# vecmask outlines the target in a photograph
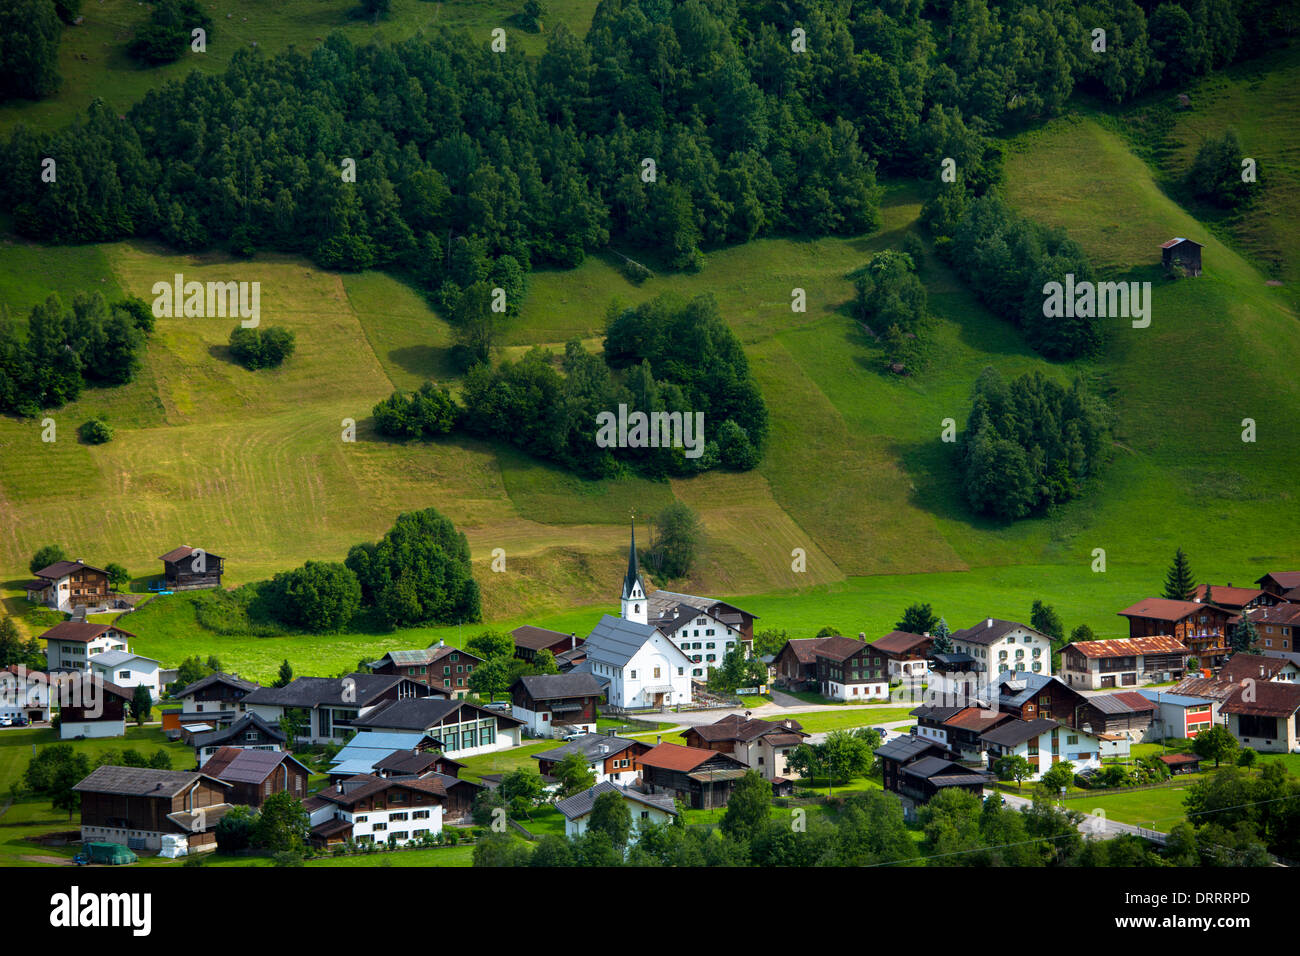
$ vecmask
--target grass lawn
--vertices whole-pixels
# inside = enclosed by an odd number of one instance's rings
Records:
[[[0,793],[7,793],[12,785],[21,782],[24,773],[33,756],[33,750],[56,743],[67,743],[77,752],[86,755],[93,769],[103,754],[110,751],[137,750],[147,758],[160,748],[171,756],[173,770],[189,770],[195,766],[194,749],[179,742],[170,742],[164,736],[158,723],[142,727],[128,726],[124,737],[60,741],[53,728],[0,729]]]
[[[460,776],[476,782],[485,774],[506,773],[521,767],[537,770],[538,762],[532,759],[532,755],[558,746],[556,741],[544,741],[460,759],[465,766]]]
[[[886,708],[862,709],[801,713],[791,715],[791,719],[797,720],[807,733],[821,733],[834,730],[876,726],[880,724],[907,719],[912,706],[902,708]]]
[[[551,834],[564,835],[566,821],[564,815],[552,805],[549,805],[532,810],[529,818],[513,818],[536,837]]]
[[[1087,813],[1104,812],[1108,818],[1122,822],[1166,831],[1185,818],[1183,803],[1188,791],[1187,786],[1179,785],[1113,794],[1107,794],[1103,791],[1083,797],[1066,801],[1067,808]]]

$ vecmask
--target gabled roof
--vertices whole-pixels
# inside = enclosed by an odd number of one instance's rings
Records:
[[[391,651],[369,664],[373,668],[378,668],[386,661],[397,667],[424,666],[432,664],[453,653],[459,654],[477,663],[482,663],[483,659],[466,650],[442,644],[435,644],[427,648]]]
[[[1110,639],[1072,642],[1065,647],[1071,648],[1089,659],[1100,659],[1157,654],[1189,654],[1190,650],[1182,642],[1171,636],[1148,636],[1132,638]]]
[[[1300,603],[1286,603],[1273,606],[1267,606],[1252,608],[1247,613],[1251,621],[1258,625],[1271,624],[1275,625],[1294,626],[1300,625]]]
[[[537,701],[592,697],[600,696],[602,689],[592,674],[571,672],[566,674],[544,675],[528,675],[520,677],[510,688],[511,693],[517,685],[522,687],[532,699]]]
[[[437,750],[419,751],[415,750],[396,750],[373,763],[372,767],[375,772],[385,771],[397,775],[420,775],[443,760],[461,767],[465,765],[441,755]]]
[[[195,550],[203,550],[193,548],[187,545],[182,545],[162,555],[157,559],[167,563],[173,563],[182,559],[193,555]],[[206,557],[221,560],[221,556],[205,551],[201,551]]]
[[[1239,683],[1247,679],[1270,681],[1274,676],[1290,666],[1290,661],[1282,658],[1239,652],[1233,654],[1223,666],[1218,675],[1219,680],[1232,683]]]
[[[1045,687],[1054,682],[1069,689],[1065,684],[1055,677],[1026,671],[1008,671],[998,674],[994,681],[994,686],[998,692],[1000,705],[1010,707],[1019,707],[1031,699]]]
[[[112,624],[102,624],[87,622],[64,621],[38,636],[45,640],[70,641],[84,643],[89,643],[111,630],[126,637],[135,637],[135,635]]]
[[[108,573],[103,569],[91,566],[79,561],[58,561],[34,573],[36,577],[52,580],[56,580],[74,572],[85,570],[95,571],[104,574]]]
[[[1148,598],[1117,613],[1121,616],[1176,622],[1200,611],[1208,610],[1212,606],[1190,601],[1181,601],[1162,598]]]
[[[1101,713],[1113,715],[1152,712],[1155,708],[1154,703],[1139,693],[1131,691],[1092,696],[1087,698],[1087,702]]]
[[[534,759],[557,762],[572,753],[577,753],[589,761],[611,757],[639,744],[649,746],[640,741],[599,733],[589,733],[567,742],[561,746],[531,755]],[[601,747],[609,748],[602,752]]]
[[[990,782],[994,779],[992,774],[965,767],[961,764],[938,756],[925,756],[901,768],[901,772],[906,775],[928,780],[937,786],[947,786],[971,783],[977,781]]]
[[[1300,708],[1300,685],[1274,682],[1256,682],[1245,686],[1237,685],[1222,704],[1221,710],[1227,713],[1288,718]]]
[[[385,702],[352,721],[352,726],[357,728],[376,727],[402,730],[421,731],[442,721],[450,715],[462,710],[468,710],[480,715],[469,719],[480,719],[484,717],[496,717],[499,726],[522,725],[522,721],[493,710],[488,710],[461,700],[451,700],[443,698],[403,698]]]
[[[875,755],[888,759],[905,762],[928,753],[950,754],[955,756],[955,752],[941,742],[914,735],[894,737],[874,750]]]
[[[991,618],[987,618],[972,626],[952,633],[951,640],[980,645],[990,645],[1002,639],[1011,631],[1022,630],[1037,636],[1050,643],[1050,638],[1033,628],[1021,623]]]
[[[308,768],[287,752],[256,750],[232,747],[221,747],[203,766],[203,773],[230,783],[244,783],[261,784],[285,762],[291,762],[310,775]]]
[[[808,736],[802,732],[801,724],[792,719],[770,721],[754,718],[747,718],[738,714],[728,714],[712,724],[697,725],[693,729],[704,740],[710,742],[729,740],[748,742],[764,736],[794,734],[800,738]]]
[[[299,708],[314,708],[324,705],[364,707],[407,678],[400,675],[380,675],[355,672],[345,676],[353,682],[345,686],[345,678],[299,677],[284,687],[258,687],[244,698],[245,705],[260,704]]]
[[[837,635],[825,638],[819,643],[814,652],[817,657],[824,657],[830,660],[840,662],[846,660],[872,645],[865,642]]]
[[[1032,721],[1013,719],[983,734],[981,739],[1002,746],[1015,746],[1049,731],[1054,727],[1060,726],[1057,721],[1046,718],[1038,718]]]
[[[1288,590],[1296,588],[1300,588],[1300,571],[1290,571],[1286,572],[1270,572],[1264,575],[1254,583],[1256,583],[1262,586],[1267,580],[1271,579],[1283,590]]]
[[[344,773],[366,773],[375,768],[376,764],[396,752],[411,752],[422,745],[437,744],[437,739],[422,732],[397,733],[361,730],[336,754],[329,771],[333,775]]]
[[[569,641],[582,642],[574,635],[531,625],[523,625],[510,632],[516,647],[529,649],[534,651],[548,648],[562,641]]]
[[[1214,702],[1209,696],[1195,696],[1183,693],[1170,692],[1154,689],[1141,689],[1135,692],[1158,704],[1168,704],[1184,707],[1200,707],[1210,705]],[[1175,686],[1175,691],[1187,685],[1189,681],[1185,680]]]
[[[800,664],[816,664],[816,648],[827,638],[807,638],[803,639],[789,639],[778,656],[788,648]]]
[[[228,727],[196,734],[191,739],[191,745],[198,749],[213,746],[223,745],[230,741],[235,741],[251,728],[255,728],[267,737],[283,744],[287,739],[286,735],[255,713],[247,712]]]
[[[721,752],[690,747],[669,743],[662,743],[652,748],[638,758],[642,766],[685,772],[691,771],[714,758],[723,758],[727,761],[739,764],[734,758]]]
[[[375,794],[395,789],[417,790],[440,797],[447,796],[446,787],[439,775],[430,775],[426,777],[381,777],[371,774],[358,774],[314,795],[322,800],[344,807],[349,807]]]
[[[565,799],[556,802],[555,807],[570,821],[587,815],[592,811],[596,798],[602,794],[612,792],[640,804],[660,810],[673,816],[677,815],[673,796],[667,793],[647,794],[616,785],[608,781],[603,781],[595,786]]]
[[[905,631],[895,630],[872,642],[872,646],[878,650],[891,656],[900,656],[920,653],[917,649],[932,641],[932,637]]]
[[[1181,244],[1186,243],[1199,247],[1203,247],[1203,244],[1197,242],[1184,237],[1176,237],[1172,239],[1160,244],[1160,248],[1167,249]]]
[[[135,796],[146,796],[170,799],[204,778],[224,788],[231,785],[205,773],[196,771],[178,771],[105,765],[98,768],[71,789],[80,792],[91,792]]]
[[[1204,601],[1208,587],[1210,591],[1211,603],[1221,606],[1237,608],[1244,607],[1252,601],[1257,600],[1267,592],[1259,589],[1203,584],[1197,587],[1194,596],[1198,601]]]
[[[638,623],[606,614],[602,617],[583,644],[588,661],[602,664],[621,669],[629,662],[644,645],[660,632],[652,625]],[[669,641],[665,641],[665,652],[671,655],[675,653],[683,663],[689,663],[683,652]]]
[[[246,693],[256,689],[261,685],[253,681],[246,680],[233,675],[222,672],[216,672],[200,679],[182,689],[174,697],[184,697],[196,693],[209,687],[218,684],[234,687]]]
[[[133,660],[140,660],[157,665],[161,665],[160,661],[127,651],[115,650],[109,650],[93,656],[88,659],[89,665],[106,668],[114,668]]]

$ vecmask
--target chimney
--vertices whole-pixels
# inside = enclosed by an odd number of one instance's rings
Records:
[[[991,617],[987,619],[986,624],[986,628],[991,628],[993,623],[993,619]]]
[[[570,650],[576,648],[576,632],[571,632],[570,639],[571,639]]]
[[[336,793],[341,794],[343,793],[343,786],[341,780],[336,783]]]
[[[858,636],[859,640],[865,643],[866,639],[865,636],[865,632],[859,632]]]
[[[656,741],[656,745],[662,744],[662,735],[657,735]]]

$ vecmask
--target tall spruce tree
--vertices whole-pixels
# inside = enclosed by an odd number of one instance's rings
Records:
[[[932,634],[932,651],[935,653],[951,653],[953,646],[950,634],[951,633],[945,619],[941,617],[935,627]]]
[[[1166,576],[1164,591],[1164,597],[1168,599],[1186,601],[1191,600],[1195,591],[1194,577],[1191,571],[1188,558],[1180,546],[1176,551],[1174,561]]]

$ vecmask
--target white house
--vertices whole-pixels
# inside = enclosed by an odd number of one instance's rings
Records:
[[[49,674],[38,671],[29,671],[21,665],[11,665],[0,669],[0,718],[11,718],[24,717],[33,722],[49,720],[51,703]]]
[[[597,783],[606,782],[622,785],[631,785],[639,776],[638,757],[650,749],[650,745],[643,742],[602,733],[590,733],[568,742],[559,747],[534,754],[532,758],[538,761],[538,770],[544,776],[551,776],[556,764],[571,754],[578,754],[594,774]]]
[[[312,842],[318,844],[351,840],[357,843],[386,843],[401,845],[441,834],[447,797],[445,785],[439,776],[394,779],[365,774],[342,780],[314,795],[303,803],[310,816]]]
[[[64,621],[39,636],[47,642],[46,653],[47,664],[50,671],[66,670],[89,671],[91,658],[109,651],[129,651],[127,639],[135,635],[112,625],[85,622]]]
[[[144,686],[148,688],[155,703],[161,696],[159,674],[161,665],[159,661],[138,655],[126,650],[109,650],[89,658],[92,671],[106,680],[131,690],[139,686]]]
[[[605,689],[608,704],[621,709],[658,708],[689,702],[691,698],[690,662],[681,649],[653,626],[605,614],[582,645],[587,659],[573,669],[573,673],[591,673]]]
[[[641,828],[651,825],[671,822],[677,814],[672,793],[647,794],[605,781],[587,790],[558,802],[554,805],[566,817],[565,832],[568,838],[578,838],[586,832],[596,800],[601,794],[613,792],[620,795],[631,812],[632,830],[629,836],[629,845],[635,843]]]
[[[980,735],[980,740],[985,744],[989,768],[993,769],[997,760],[1004,755],[1019,755],[1025,758],[1034,769],[1028,780],[1036,781],[1054,764],[1062,760],[1071,762],[1076,773],[1088,769],[1096,769],[1102,766],[1101,753],[1103,745],[1096,735],[1062,724],[1050,718],[1037,718],[1031,721],[1016,719],[1006,721]]]
[[[1016,670],[1052,676],[1051,641],[1049,637],[1023,624],[988,618],[971,627],[950,634],[955,654],[969,654],[976,662],[976,669],[993,675],[1006,671]]]
[[[511,715],[522,721],[532,734],[539,737],[563,737],[573,734],[588,734],[596,732],[598,716],[597,704],[604,691],[591,673],[567,673],[547,675],[526,675],[519,678],[509,687],[512,703]]]

